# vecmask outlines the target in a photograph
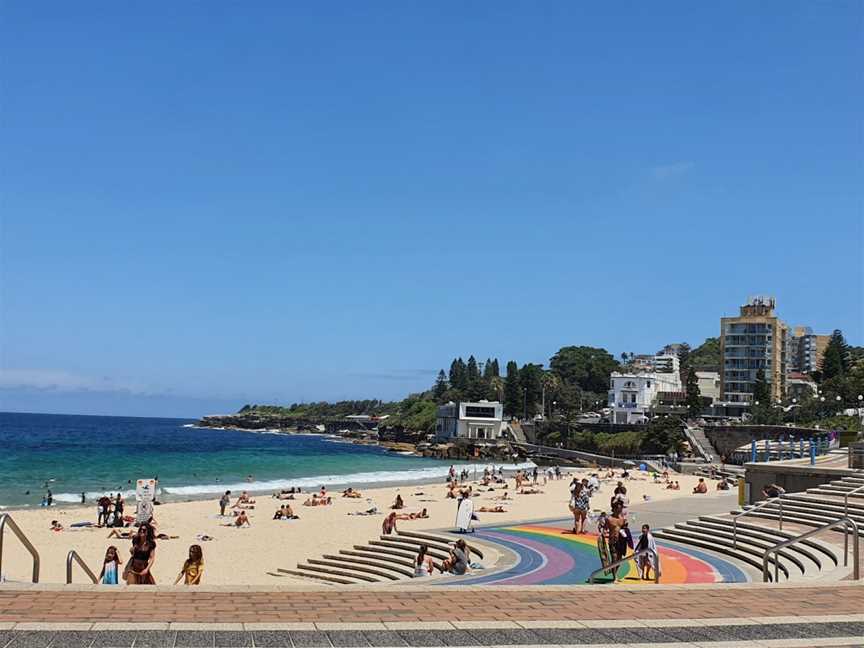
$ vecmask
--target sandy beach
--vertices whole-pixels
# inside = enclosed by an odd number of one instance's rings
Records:
[[[289,585],[306,580],[268,575],[280,568],[294,568],[298,562],[366,542],[380,534],[384,514],[369,516],[348,515],[375,506],[387,512],[398,492],[405,501],[405,513],[427,508],[430,518],[398,522],[398,527],[407,530],[450,530],[455,519],[456,501],[446,498],[446,486],[442,483],[363,490],[363,499],[349,499],[334,491],[331,506],[313,507],[302,506],[306,493],[290,502],[300,519],[288,521],[273,520],[273,514],[282,502],[267,495],[256,495],[256,507],[248,512],[252,527],[239,529],[226,526],[232,520],[220,517],[218,500],[167,503],[155,508],[158,532],[180,537],[158,542],[157,557],[153,572],[158,585],[172,584],[192,544],[202,545],[205,563],[203,585]],[[108,539],[109,529],[97,528],[70,529],[72,523],[84,521],[96,522],[96,503],[83,507],[8,510],[41,554],[41,582],[65,583],[65,558],[70,549],[76,550],[98,575],[108,545],[117,546],[124,560],[129,557],[130,540]],[[504,505],[507,513],[478,513],[478,525],[568,517],[570,473],[585,478],[593,471],[564,469],[565,478],[540,483],[541,494],[516,494],[514,478],[507,479],[510,502],[497,500],[505,491],[499,483],[490,490],[473,482],[475,507]],[[653,501],[676,498],[716,497],[716,482],[708,479],[709,494],[697,496],[690,493],[698,478],[674,474],[682,489],[668,491],[663,484],[654,484],[645,473],[635,473],[625,482],[638,525],[652,521],[637,514],[646,494]],[[4,545],[3,574],[7,580],[28,581],[31,567],[30,556],[8,531]],[[619,478],[602,482],[601,490],[592,500],[592,509],[607,510],[612,492]],[[49,529],[54,518],[66,528],[60,533]],[[75,582],[89,582],[76,566]],[[201,542],[195,538],[201,533],[214,537],[212,541]],[[126,510],[134,510],[134,503],[129,503]]]

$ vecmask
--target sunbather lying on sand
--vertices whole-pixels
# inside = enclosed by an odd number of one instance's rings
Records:
[[[419,512],[404,513],[402,514],[396,514],[396,520],[404,520],[425,519],[429,517],[426,507]]]
[[[361,492],[354,489],[350,487],[342,492],[342,496],[348,498],[362,498]]]
[[[519,491],[520,493],[521,494],[543,494],[544,491],[534,488],[521,488],[523,489]]]

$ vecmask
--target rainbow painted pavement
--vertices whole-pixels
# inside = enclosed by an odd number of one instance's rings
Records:
[[[592,572],[601,567],[596,544],[597,534],[574,535],[569,529],[551,525],[517,525],[497,527],[478,528],[473,536],[479,540],[498,545],[515,554],[517,559],[513,566],[490,574],[473,576],[458,581],[459,585],[481,585],[490,584],[513,585],[541,585],[584,584]],[[718,557],[688,548],[676,547],[658,540],[657,544],[660,551],[661,584],[678,584],[732,582],[745,582],[749,580],[746,574],[736,566]],[[625,584],[641,584],[654,582],[641,580],[634,560],[620,567],[619,576]]]

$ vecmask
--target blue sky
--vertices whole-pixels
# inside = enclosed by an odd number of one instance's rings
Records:
[[[257,402],[400,396],[427,386],[455,355],[545,362],[563,344],[598,345],[613,351],[653,352],[669,341],[701,342],[751,294],[773,294],[784,320],[826,332],[841,327],[852,344],[864,344],[862,8],[861,2],[594,3],[532,2],[220,3],[9,3],[0,6],[0,218],[0,410],[197,416]]]

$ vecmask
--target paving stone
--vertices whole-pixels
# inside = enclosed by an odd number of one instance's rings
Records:
[[[15,637],[9,645],[10,648],[47,648],[54,639],[56,633],[47,631],[27,631],[25,632],[16,632]]]
[[[365,637],[364,633],[361,631],[341,630],[343,631],[327,631],[327,635],[332,645],[336,648],[364,648],[370,645]]]
[[[111,631],[95,631],[91,634],[95,636],[92,644],[92,648],[132,648],[138,633],[131,631]],[[56,641],[53,647],[57,648]]]
[[[325,632],[315,631],[291,631],[288,633],[295,648],[330,648],[331,644]]]
[[[135,633],[135,640],[134,644],[135,648],[173,648],[177,632],[165,630],[142,630]]]
[[[475,640],[475,645],[493,646],[506,645],[534,645],[543,643],[539,638],[532,630],[522,629],[473,629],[468,631]]]
[[[794,624],[801,633],[801,637],[807,638],[822,637],[828,638],[833,637],[864,637],[864,623],[856,622],[832,622],[828,623]]]
[[[363,631],[363,634],[369,645],[373,647],[398,647],[407,645],[397,632],[393,631]]]
[[[252,633],[241,631],[224,631],[215,631],[214,636],[216,648],[251,648],[253,644],[252,641]]]
[[[14,632],[7,630],[3,630],[5,631],[0,631],[0,648],[4,648],[13,640],[14,636]]]
[[[213,648],[215,644],[215,633],[211,631],[203,631],[181,630],[176,632],[175,648]]]
[[[401,630],[396,632],[405,642],[408,646],[417,647],[442,646],[440,636],[433,635],[432,631],[414,630]]]
[[[94,633],[89,631],[59,631],[55,633],[53,644],[54,648],[64,647],[62,648],[89,648],[95,640]]]
[[[614,633],[606,629],[599,629],[599,631],[610,636],[615,643],[649,643],[653,644],[666,643],[677,641],[676,638],[671,636],[661,629],[644,627],[633,627],[631,628],[610,629],[617,631]],[[625,640],[623,641],[616,636],[619,630],[625,632]]]
[[[541,644],[555,644],[559,645],[576,644],[609,644],[609,637],[594,629],[565,629],[543,628],[531,629],[538,640],[534,643]]]
[[[468,630],[453,629],[455,630],[437,631],[430,631],[430,634],[441,642],[439,645],[446,646],[475,646],[479,644],[477,640]]]
[[[253,634],[254,647],[259,648],[292,648],[291,640],[288,632],[284,631],[254,631]]]
[[[703,628],[696,626],[689,627],[663,627],[662,632],[671,638],[666,641],[677,641],[685,643],[695,643],[698,641],[706,641],[711,640],[705,635],[697,631]]]

